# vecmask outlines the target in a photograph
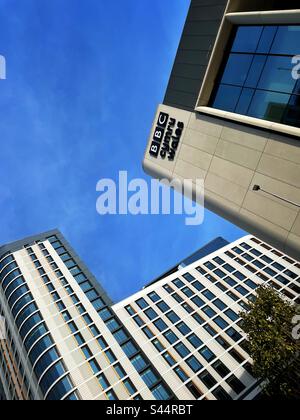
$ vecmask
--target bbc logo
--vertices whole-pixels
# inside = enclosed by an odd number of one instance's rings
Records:
[[[164,138],[166,128],[169,120],[169,114],[168,114],[161,112],[158,119],[156,128],[155,129],[152,141],[150,148],[150,155],[156,158],[158,157],[161,146],[161,144]]]

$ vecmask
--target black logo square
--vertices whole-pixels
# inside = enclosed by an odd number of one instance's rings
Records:
[[[163,128],[157,127],[156,128],[154,132],[153,140],[159,143],[161,143],[164,137],[165,130]]]
[[[166,128],[169,118],[169,115],[166,113],[161,112],[158,119],[157,124],[160,127]]]
[[[151,145],[149,153],[150,153],[150,155],[156,158],[157,158],[160,150],[161,145],[158,143],[154,141],[153,141]]]

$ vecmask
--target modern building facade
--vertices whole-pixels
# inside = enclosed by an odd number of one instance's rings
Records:
[[[3,397],[7,399],[28,400],[205,400],[252,400],[260,393],[259,383],[252,377],[251,360],[247,352],[247,342],[240,323],[240,313],[248,308],[249,301],[255,299],[255,289],[261,284],[268,284],[289,300],[300,303],[300,264],[254,237],[248,236],[230,245],[220,238],[198,252],[185,267],[181,264],[140,292],[114,306],[105,292],[59,231],[50,231],[0,248],[0,311],[6,322],[6,339],[0,342],[0,381],[3,385]],[[215,249],[209,254],[208,249]]]
[[[160,280],[139,293],[114,306],[114,310],[148,357],[157,368],[171,388],[178,399],[223,400],[253,400],[261,393],[260,384],[252,377],[252,361],[247,352],[247,341],[241,325],[240,313],[248,308],[249,302],[255,300],[255,291],[259,285],[268,285],[278,291],[284,298],[300,304],[300,264],[270,246],[251,236],[247,236],[221,249]]]
[[[280,0],[191,0],[191,4],[163,103],[159,106],[155,116],[143,164],[145,171],[156,179],[205,179],[205,206],[238,226],[297,259],[300,259],[300,107],[299,103],[300,83],[300,9],[296,1]]]
[[[0,363],[0,375],[6,398],[22,400],[82,400],[173,399],[173,394],[154,367],[147,359],[111,308],[112,302],[96,280],[58,230],[47,233],[23,240],[0,248],[0,313],[6,320],[7,340],[1,340]],[[145,361],[141,370],[140,357]]]

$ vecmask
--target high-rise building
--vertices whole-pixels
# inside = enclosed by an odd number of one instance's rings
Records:
[[[240,324],[240,314],[255,297],[255,289],[262,284],[268,284],[289,300],[300,303],[300,263],[250,235],[230,245],[220,238],[203,248],[140,292],[114,306],[105,292],[59,231],[47,232],[0,248],[0,314],[6,321],[6,340],[0,340],[0,382],[6,399],[63,400],[137,400],[254,399],[260,392],[259,383],[252,375],[252,362],[247,351],[247,341]]]
[[[260,384],[252,375],[252,362],[247,351],[247,340],[241,326],[240,312],[249,309],[249,302],[255,301],[255,291],[259,285],[267,285],[278,291],[284,297],[300,305],[300,264],[254,237],[247,236],[214,252],[182,269],[158,281],[137,294],[114,306],[114,310],[144,352],[156,367],[169,385],[178,399],[224,400],[252,400],[261,393]]]
[[[47,233],[23,240],[0,248],[0,314],[5,318],[7,334],[5,341],[1,339],[0,364],[0,377],[4,387],[5,394],[8,399],[60,400],[121,399],[170,399],[174,396],[158,372],[145,356],[111,308],[112,302],[85,265],[58,231],[52,231]],[[141,373],[140,357],[143,361],[145,368]]]
[[[146,172],[157,179],[205,179],[205,206],[216,213],[295,258],[300,259],[300,107],[299,103],[300,85],[300,10],[298,2],[286,0],[192,0],[163,103],[159,106],[155,116],[143,164]]]

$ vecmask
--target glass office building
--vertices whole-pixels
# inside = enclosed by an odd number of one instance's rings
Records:
[[[251,235],[231,244],[219,238],[153,282],[142,291],[120,303],[114,305],[100,285],[59,231],[51,231],[0,248],[0,314],[6,320],[6,335],[0,338],[0,384],[0,398],[22,400],[193,400],[253,399],[260,393],[259,382],[252,377],[251,360],[247,352],[247,342],[240,323],[240,312],[248,309],[249,301],[255,300],[255,289],[261,284],[267,284],[292,301],[300,304],[300,264]]]
[[[173,395],[155,368],[151,364],[112,310],[112,302],[96,280],[58,230],[23,240],[0,248],[0,314],[6,320],[6,340],[1,340],[0,363],[0,378],[4,388],[5,398],[23,400],[81,400],[172,399]],[[139,362],[140,356],[144,362],[142,368]]]
[[[300,127],[300,105],[299,101],[300,89],[300,78],[293,77],[291,66],[295,57],[299,55],[300,35],[300,25],[287,25],[275,26],[271,25],[259,26],[249,26],[236,26],[234,30],[233,41],[225,58],[224,65],[221,69],[211,102],[212,107],[226,111],[296,127]],[[299,62],[295,59],[295,64]]]
[[[300,77],[300,8],[296,1],[272,0],[192,0],[163,102],[157,109],[143,163],[146,172],[157,179],[180,179],[204,180],[205,190],[205,206],[210,210],[293,257],[300,260],[300,105],[299,101]],[[180,127],[180,137],[176,135],[176,127]]]

